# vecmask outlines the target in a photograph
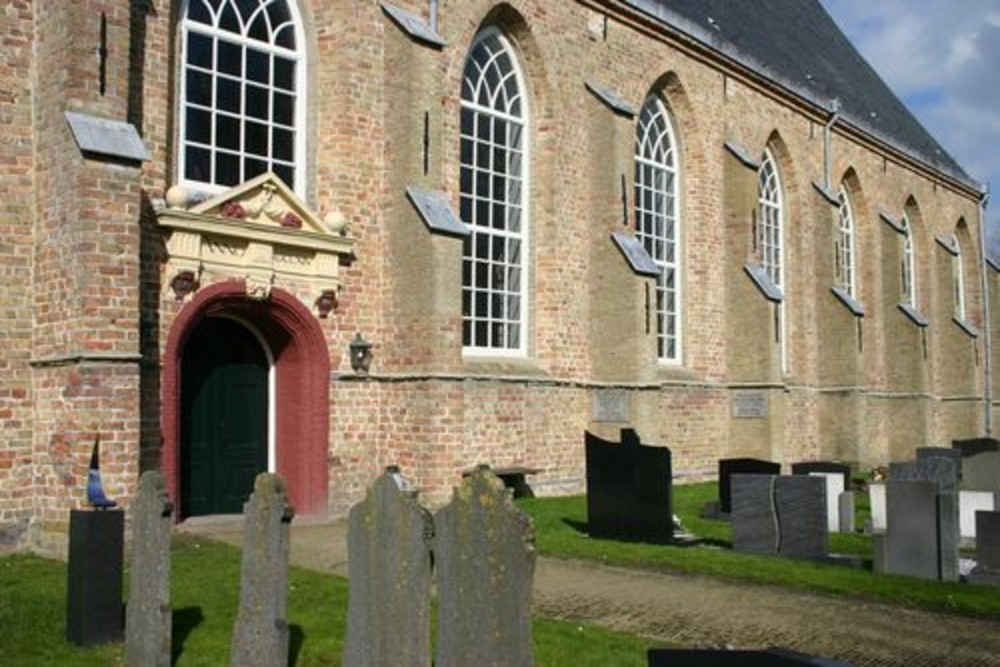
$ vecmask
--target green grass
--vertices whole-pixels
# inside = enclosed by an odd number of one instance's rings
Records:
[[[0,559],[0,665],[27,667],[53,665],[108,666],[122,663],[122,644],[83,649],[65,642],[66,564],[31,556],[15,555]],[[172,563],[173,646],[176,665],[215,666],[228,664],[231,632],[237,606],[240,558],[237,548],[209,541],[180,536],[173,542]],[[291,637],[290,664],[306,666],[339,665],[346,631],[347,587],[346,579],[291,567],[289,581],[288,616]],[[583,667],[605,665],[644,665],[649,641],[616,632],[556,620],[536,619],[534,625],[535,651],[538,665]]]
[[[905,577],[873,574],[870,569],[871,544],[869,537],[859,534],[830,536],[830,551],[865,558],[865,568],[732,552],[729,522],[701,518],[700,513],[705,503],[716,499],[716,483],[674,486],[674,508],[686,529],[702,539],[702,543],[694,546],[669,546],[591,538],[586,533],[586,501],[584,496],[519,500],[518,504],[534,518],[538,552],[546,556],[583,559],[624,566],[664,570],[803,589],[828,595],[866,598],[902,605],[968,615],[1000,618],[1000,595],[988,587],[928,581]],[[859,526],[867,516],[867,498],[859,507]]]

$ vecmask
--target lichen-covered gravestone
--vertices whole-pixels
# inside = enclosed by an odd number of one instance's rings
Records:
[[[531,600],[535,553],[533,530],[530,518],[516,508],[501,480],[486,469],[482,468],[467,477],[455,491],[452,502],[435,515],[434,553],[440,604],[436,667],[492,666],[526,667],[534,664],[531,631]]]
[[[350,511],[348,543],[349,583],[349,606],[347,639],[344,654],[344,666],[349,667],[364,667],[372,665],[392,665],[396,667],[422,667],[430,665],[429,610],[431,575],[430,540],[433,534],[431,515],[417,504],[414,492],[407,490],[397,468],[389,468],[370,488],[364,501],[354,506]]]
[[[159,471],[146,471],[140,477],[137,495],[132,506],[132,553],[129,592],[126,617],[125,640],[125,665],[137,667],[168,667],[171,663],[172,612],[170,606],[170,543],[172,506],[167,495],[164,477]]]
[[[286,617],[288,578],[289,524],[295,512],[288,502],[285,481],[277,475],[263,472],[256,478],[253,493],[244,507],[245,527],[242,561],[239,608],[232,638],[231,663],[234,667],[286,667],[288,663],[289,633]]]

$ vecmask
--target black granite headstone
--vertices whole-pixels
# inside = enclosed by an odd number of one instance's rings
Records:
[[[667,448],[642,445],[636,432],[631,429],[622,429],[620,443],[607,441],[588,432],[585,437],[586,453],[588,529],[591,536],[657,542],[670,542],[673,536],[672,485],[671,451]]]
[[[952,441],[952,447],[961,451],[963,457],[972,456],[983,452],[1000,451],[1000,440],[992,438],[973,438],[971,439],[961,439]]]
[[[727,514],[732,511],[731,496],[731,483],[730,479],[733,474],[745,474],[776,475],[780,474],[780,464],[764,460],[749,458],[734,458],[730,459],[719,459],[718,464],[718,476],[719,508],[721,512]]]
[[[117,510],[71,510],[70,517],[66,628],[68,641],[82,645],[122,641],[124,627],[123,582],[124,512]]]
[[[761,651],[745,650],[700,649],[650,649],[647,653],[648,667],[851,667],[849,664],[826,658],[818,657],[780,649],[773,648]]]
[[[730,478],[732,499],[731,528],[733,547],[736,551],[766,554],[777,554],[779,543],[779,526],[774,512],[773,495],[777,476],[771,475],[738,474]]]
[[[733,546],[735,550],[754,553],[771,554],[802,558],[824,558],[827,554],[827,515],[825,479],[815,476],[782,476],[737,474],[732,477],[733,497],[732,526]]]
[[[887,522],[885,568],[887,573],[911,576],[929,579],[937,579],[939,575],[938,534],[938,486],[932,481],[890,480],[887,484]]]
[[[916,449],[916,454],[917,460],[921,460],[936,457],[945,458],[953,461],[959,479],[962,479],[962,461],[963,455],[961,450],[953,448],[933,447],[921,447]]]
[[[814,473],[838,473],[843,475],[844,486],[844,490],[850,490],[851,486],[851,471],[850,466],[832,461],[811,461],[807,462],[794,463],[791,467],[792,475],[808,475]]]

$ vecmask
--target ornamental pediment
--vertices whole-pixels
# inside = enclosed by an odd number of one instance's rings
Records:
[[[326,316],[340,291],[339,268],[341,260],[353,256],[353,240],[348,237],[344,216],[334,211],[322,220],[270,171],[204,201],[188,206],[188,192],[180,185],[167,191],[167,208],[159,213],[158,221],[166,236],[167,262],[165,282],[179,299],[196,290],[207,279],[243,278],[252,297],[267,298],[273,285],[315,293],[318,315]]]

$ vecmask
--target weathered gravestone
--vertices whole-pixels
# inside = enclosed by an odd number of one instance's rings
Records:
[[[763,650],[684,649],[650,649],[647,653],[648,667],[851,667],[848,663],[839,662],[829,659],[776,648]]]
[[[235,622],[231,648],[231,664],[235,667],[286,667],[288,663],[289,633],[286,617],[288,578],[289,524],[295,512],[288,501],[285,482],[279,475],[263,473],[256,478],[252,495],[244,506],[245,528],[242,560],[239,610]]]
[[[968,578],[971,583],[1000,586],[1000,511],[991,512],[979,511],[976,515],[977,546],[976,547],[977,565]]]
[[[839,495],[838,500],[840,531],[841,533],[850,534],[855,532],[856,525],[855,524],[856,508],[855,495],[853,491],[844,491]]]
[[[433,534],[432,516],[416,502],[416,492],[408,490],[396,467],[391,467],[377,479],[362,502],[350,510],[348,542],[349,602],[347,639],[344,654],[344,666],[363,667],[370,665],[384,665],[421,667],[430,665],[430,623],[429,610],[431,579],[430,541]]]
[[[718,464],[718,478],[719,510],[724,514],[732,513],[731,477],[735,474],[780,475],[780,464],[764,460],[749,458],[733,458],[731,459],[719,459]]]
[[[171,663],[172,611],[170,607],[170,545],[172,504],[167,495],[164,477],[159,471],[147,471],[141,475],[136,496],[131,507],[132,537],[132,553],[128,604],[126,610],[125,645],[125,665],[137,667],[168,667]]]
[[[950,460],[954,463],[956,472],[958,479],[962,479],[962,454],[961,450],[953,448],[935,447],[918,447],[916,450],[916,457],[918,461],[920,460],[934,458],[945,458]]]
[[[732,529],[734,550],[802,558],[824,558],[827,554],[827,518],[825,482],[822,478],[807,476],[739,475],[732,476],[733,496]]]
[[[533,528],[529,517],[516,508],[502,482],[485,467],[467,477],[455,491],[451,502],[435,515],[434,557],[439,601],[438,638],[435,665],[439,667],[494,666],[527,667],[534,664],[531,628],[531,601],[535,554]]]
[[[937,551],[937,578],[946,581],[956,581],[959,577],[960,524],[958,490],[958,472],[953,459],[933,456],[914,461],[890,464],[889,482],[898,481],[926,481],[936,486],[935,513],[930,523],[922,524],[928,532],[926,537],[931,539]],[[898,520],[906,515],[905,504],[898,504],[894,515],[887,498],[887,530],[890,534],[887,543],[888,567],[892,568],[903,563],[899,559],[907,560],[898,550],[898,542],[892,538],[894,516]],[[916,527],[909,522],[910,517],[906,517],[909,526]],[[919,557],[915,556],[914,564]]]
[[[621,429],[621,444],[604,440],[588,432],[585,436],[587,491],[588,529],[589,535],[630,540],[643,540],[653,542],[670,542],[673,536],[672,483],[671,451],[667,448],[642,445],[636,432],[631,429]]]
[[[890,480],[887,485],[887,528],[884,546],[884,571],[888,573],[951,581],[958,580],[958,553],[957,522],[951,519],[958,514],[954,501],[956,494],[939,494],[937,485],[930,481]]]

